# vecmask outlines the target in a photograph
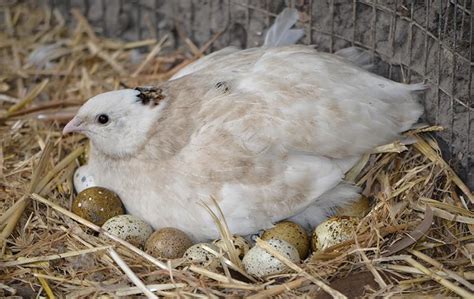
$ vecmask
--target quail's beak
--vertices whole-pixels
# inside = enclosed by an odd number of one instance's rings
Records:
[[[83,130],[83,121],[82,119],[75,116],[64,128],[62,134],[63,132],[63,135],[74,132],[79,132]]]

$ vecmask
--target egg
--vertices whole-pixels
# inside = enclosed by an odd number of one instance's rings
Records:
[[[203,246],[206,246],[218,252],[219,252],[219,248],[216,245],[208,243],[198,243],[188,248],[185,252],[183,256],[185,258],[190,262],[192,263],[204,265],[209,263],[215,259],[216,259],[216,256],[205,249],[204,250]]]
[[[265,250],[257,245],[249,250],[243,259],[242,263],[247,273],[257,277],[263,277],[283,273],[290,269],[283,263],[275,257],[270,254]],[[297,248],[285,241],[277,239],[271,239],[267,241],[269,245],[293,262],[297,264],[300,260]]]
[[[337,207],[336,214],[337,216],[341,216],[358,217],[362,218],[363,217],[370,211],[370,205],[369,200],[366,196],[361,196],[360,198],[350,203],[344,205],[338,208]]]
[[[244,238],[241,236],[233,236],[232,239],[233,244],[239,253],[239,258],[242,259],[249,250],[250,249],[250,245],[248,241]],[[214,244],[218,247],[223,249],[225,252],[226,248],[225,243],[223,240],[216,240],[212,243]]]
[[[74,187],[77,193],[79,193],[88,188],[92,187],[97,186],[92,175],[90,173],[87,165],[83,165],[76,169],[73,176],[73,181]]]
[[[352,239],[352,235],[356,228],[359,220],[356,217],[339,216],[333,217],[325,221],[318,225],[314,231],[312,236],[312,240],[313,250],[323,250],[327,248],[348,240]]]
[[[103,224],[102,229],[108,232],[113,235],[118,237],[128,242],[137,247],[143,247],[146,241],[153,232],[153,228],[149,224],[137,217],[130,215],[119,215],[109,219]]]
[[[181,258],[187,249],[193,245],[193,243],[186,233],[176,228],[166,227],[156,231],[150,236],[145,245],[145,250],[150,254],[156,257],[171,259]]]
[[[121,201],[117,194],[107,189],[100,187],[91,187],[84,190],[77,195],[72,204],[72,212],[85,219],[92,222],[97,225],[101,226],[109,219],[115,216],[124,214],[125,211]]]
[[[262,240],[279,239],[287,242],[294,246],[298,251],[299,255],[302,259],[306,258],[309,252],[310,241],[306,232],[301,226],[293,222],[287,221],[282,222],[278,223],[272,228],[264,232],[261,237]]]

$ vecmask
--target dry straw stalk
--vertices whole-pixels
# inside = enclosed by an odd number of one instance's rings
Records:
[[[88,141],[79,136],[61,137],[61,128],[88,97],[98,93],[128,86],[147,85],[166,80],[176,72],[204,54],[225,31],[217,32],[201,47],[194,44],[182,29],[178,32],[187,48],[176,51],[169,48],[165,39],[152,38],[131,42],[102,38],[79,10],[73,10],[74,27],[66,27],[65,17],[59,11],[17,1],[0,5],[3,21],[0,36],[0,239],[1,244],[0,277],[0,296],[55,297],[133,296],[137,295],[216,298],[229,296],[263,298],[271,296],[292,297],[304,296],[315,297],[324,292],[338,298],[356,296],[356,291],[367,296],[473,296],[474,215],[472,209],[474,198],[470,190],[442,157],[436,141],[429,135],[441,129],[437,126],[422,126],[408,133],[402,141],[375,148],[373,154],[367,155],[346,175],[346,179],[362,187],[364,193],[371,201],[371,211],[361,219],[352,239],[312,255],[305,261],[295,264],[280,256],[260,240],[258,244],[280,259],[292,269],[292,273],[272,276],[259,281],[245,273],[231,239],[232,235],[218,206],[205,206],[218,227],[225,244],[224,252],[209,250],[218,260],[218,267],[192,265],[182,261],[165,261],[152,256],[70,212],[70,203],[74,195],[71,179],[72,170],[86,161]],[[350,284],[362,276],[371,278]],[[426,220],[430,209],[433,217]]]

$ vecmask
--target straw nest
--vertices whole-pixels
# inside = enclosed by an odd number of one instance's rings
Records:
[[[133,296],[154,295],[202,297],[241,296],[264,297],[278,295],[283,297],[306,296],[364,296],[435,295],[473,297],[474,212],[470,211],[474,198],[468,189],[442,158],[436,142],[429,134],[439,127],[423,127],[408,133],[408,140],[417,142],[407,146],[399,142],[378,148],[347,174],[348,179],[363,187],[363,192],[372,202],[371,211],[359,223],[353,239],[314,254],[299,265],[278,256],[294,271],[258,280],[246,275],[226,252],[216,253],[221,266],[209,268],[188,264],[180,260],[158,260],[125,242],[111,236],[105,240],[97,236],[100,228],[68,212],[74,194],[71,181],[72,171],[83,162],[87,141],[81,136],[61,137],[61,128],[83,101],[94,94],[118,88],[122,85],[130,86],[165,80],[177,70],[202,54],[213,41],[200,50],[184,37],[192,53],[191,59],[177,52],[159,53],[166,44],[165,40],[147,40],[128,43],[97,36],[79,11],[73,11],[75,27],[66,27],[64,17],[59,12],[20,5],[0,6],[4,18],[0,35],[0,213],[1,227],[0,296],[15,296],[32,297],[36,294],[52,297]],[[225,223],[221,219],[218,223],[226,237]],[[265,249],[271,250],[265,242],[259,241]],[[217,207],[210,207],[214,212],[219,216]]]

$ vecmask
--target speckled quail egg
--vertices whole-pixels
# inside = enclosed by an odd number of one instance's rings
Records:
[[[298,251],[299,255],[302,259],[306,258],[309,252],[310,242],[306,231],[299,225],[293,222],[289,221],[284,221],[277,224],[271,229],[265,231],[261,237],[262,240],[279,239],[287,242],[294,246]]]
[[[139,247],[143,247],[146,241],[153,232],[153,228],[147,223],[139,218],[132,215],[118,215],[108,220],[103,224],[102,229],[130,243],[135,246]]]
[[[89,170],[87,165],[83,165],[76,169],[73,176],[73,181],[74,187],[77,193],[79,193],[88,188],[93,187],[98,185],[94,182],[94,179]]]
[[[350,239],[352,239],[353,232],[355,231],[359,219],[355,217],[337,216],[329,219],[325,221],[318,225],[314,231],[312,236],[312,240],[313,250],[322,250],[340,243]]]
[[[145,250],[150,254],[156,257],[171,259],[181,258],[186,250],[194,244],[185,232],[175,228],[167,227],[158,230],[153,233],[148,239],[145,245]]]
[[[336,213],[337,216],[341,216],[358,217],[362,218],[363,217],[370,211],[370,205],[369,200],[366,196],[361,196],[361,197],[354,201],[337,208]]]
[[[241,236],[236,236],[238,235],[234,236],[233,235],[232,241],[235,248],[236,248],[239,253],[239,258],[242,259],[249,250],[250,249],[250,245],[248,241],[244,238]],[[223,240],[216,240],[212,243],[214,244],[218,247],[222,248],[225,251],[226,248],[225,243]]]
[[[185,252],[183,257],[187,259],[189,262],[197,264],[206,264],[210,262],[216,258],[216,256],[210,252],[203,248],[203,246],[206,246],[216,251],[217,252],[219,252],[219,248],[216,245],[208,243],[198,243],[188,248]]]
[[[278,259],[270,254],[264,249],[257,245],[249,250],[243,259],[243,265],[248,274],[258,277],[263,277],[286,272],[289,268]],[[266,242],[284,256],[293,262],[298,263],[300,259],[297,249],[292,245],[285,241],[277,239],[271,239]]]
[[[107,189],[100,187],[90,187],[79,193],[72,203],[72,212],[85,219],[92,222],[97,225],[101,226],[109,219],[115,216],[124,214],[125,211],[121,201],[117,194]]]

